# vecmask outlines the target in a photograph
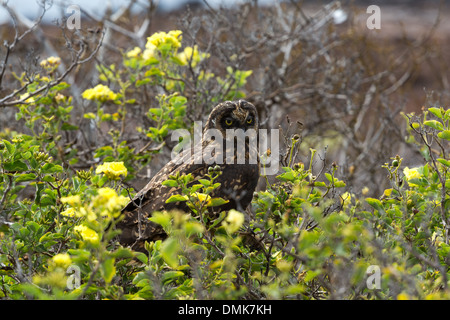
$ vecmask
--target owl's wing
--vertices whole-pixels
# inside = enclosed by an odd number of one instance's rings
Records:
[[[127,205],[122,211],[122,220],[117,223],[117,227],[122,230],[119,241],[123,245],[130,246],[137,251],[145,251],[143,246],[146,241],[164,240],[167,236],[162,227],[154,222],[148,220],[152,212],[178,208],[184,211],[188,210],[184,203],[171,203],[167,204],[166,201],[170,196],[181,193],[180,188],[163,186],[162,183],[168,179],[169,175],[173,175],[179,172],[183,174],[187,174],[191,173],[195,178],[202,178],[207,172],[209,165],[203,163],[199,164],[195,164],[192,157],[189,161],[184,155],[181,160],[178,157],[166,164],[151,180]]]

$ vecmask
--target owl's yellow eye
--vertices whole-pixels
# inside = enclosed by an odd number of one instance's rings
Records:
[[[249,118],[246,120],[247,124],[252,124],[253,122],[253,118],[249,117],[251,118]]]
[[[232,125],[233,121],[234,120],[229,119],[225,119],[225,124],[228,126]]]

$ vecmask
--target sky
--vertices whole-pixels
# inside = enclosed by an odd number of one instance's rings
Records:
[[[45,20],[49,22],[61,17],[61,8],[60,3],[68,3],[63,5],[63,8],[73,4],[77,5],[86,10],[97,15],[102,15],[109,4],[113,8],[117,8],[121,5],[128,4],[130,0],[61,0],[53,0],[54,5],[44,16]],[[38,4],[41,0],[7,0],[9,6],[31,19],[37,18],[40,12],[40,8]],[[183,0],[156,0],[160,9],[167,10],[176,9],[181,4],[188,1]],[[216,7],[220,5],[232,5],[236,3],[243,2],[242,0],[208,0],[208,2],[211,6]],[[10,19],[6,10],[0,6],[0,23],[5,23]],[[261,4],[272,2],[275,0],[259,0]],[[148,2],[144,0],[138,0],[138,2],[145,4]],[[139,11],[139,6],[135,5],[135,9]],[[0,0],[0,4],[5,1],[6,0]]]

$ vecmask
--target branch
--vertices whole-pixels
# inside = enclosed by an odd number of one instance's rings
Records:
[[[69,66],[63,74],[56,79],[40,87],[34,91],[29,93],[26,97],[12,101],[8,101],[27,88],[32,82],[28,82],[18,90],[17,90],[1,99],[0,100],[0,107],[6,107],[15,106],[21,104],[26,104],[25,100],[26,100],[55,86],[62,82],[69,73],[76,67],[85,63],[89,61],[96,55],[102,44],[105,33],[104,29],[101,36],[101,37],[95,49],[87,58],[80,60],[81,56],[84,52],[85,47],[82,44],[80,50],[77,51],[77,54],[71,65]]]

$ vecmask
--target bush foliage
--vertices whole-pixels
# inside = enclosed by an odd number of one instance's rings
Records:
[[[350,186],[351,181],[338,162],[329,163],[326,154],[304,145],[304,134],[286,132],[280,171],[275,177],[261,177],[266,187],[258,189],[249,208],[244,212],[233,210],[212,218],[204,214],[209,206],[221,205],[223,199],[208,196],[218,186],[214,181],[221,172],[214,168],[196,185],[187,188],[191,176],[175,176],[164,183],[170,186],[180,186],[183,192],[168,201],[187,201],[192,212],[155,212],[150,219],[163,226],[169,238],[146,244],[147,253],[135,252],[118,244],[115,225],[120,217],[120,210],[139,189],[133,186],[136,180],[148,178],[147,167],[156,168],[173,145],[169,135],[176,129],[193,130],[193,121],[220,101],[252,96],[246,89],[254,74],[253,69],[243,67],[243,56],[228,56],[224,64],[214,63],[221,51],[203,50],[195,43],[187,45],[184,37],[191,40],[196,29],[193,18],[188,31],[153,32],[142,45],[122,51],[117,62],[97,61],[95,68],[99,79],[74,96],[73,84],[60,76],[61,57],[50,57],[39,61],[32,77],[29,70],[14,75],[17,90],[0,102],[15,108],[15,120],[23,125],[23,131],[3,128],[0,135],[0,297],[7,299],[444,299],[450,298],[449,192],[450,188],[450,110],[440,107],[425,108],[421,114],[402,113],[407,130],[406,144],[414,145],[424,159],[419,166],[405,167],[403,156],[392,154],[388,161],[376,164],[387,187],[382,189],[382,197],[374,197],[367,186]],[[89,62],[102,46],[104,34],[100,32],[85,61],[75,54],[86,50],[81,41],[71,48],[74,68]],[[336,41],[337,34],[322,33],[314,41]],[[303,44],[291,43],[293,49]],[[332,84],[336,74],[329,74]]]

